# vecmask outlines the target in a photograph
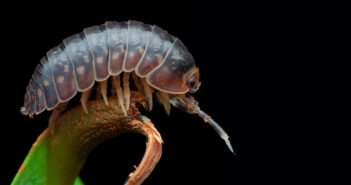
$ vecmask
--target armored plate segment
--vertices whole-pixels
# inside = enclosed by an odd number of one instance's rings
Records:
[[[122,72],[123,68],[123,63],[126,50],[127,37],[128,31],[128,24],[125,22],[106,22],[105,24],[107,28],[106,33],[107,31],[109,54],[109,62],[108,66],[109,74],[112,75],[118,75]]]
[[[22,109],[20,110],[23,111],[24,114],[28,114],[28,109],[30,105],[31,101],[30,103],[30,96],[27,90],[26,90],[24,98],[24,105]]]
[[[53,78],[54,82],[60,102],[62,102],[66,101],[70,99],[76,94],[77,90],[76,84],[73,72],[73,67],[68,57],[63,49],[64,49],[64,45],[60,43],[60,45],[50,50],[47,54],[50,66],[52,70],[53,74]]]
[[[159,65],[164,58],[167,52],[170,48],[176,38],[174,36],[170,35],[164,30],[159,27],[155,26],[149,38],[149,40],[145,53],[143,57],[139,63],[135,71],[137,75],[141,77],[145,77],[150,71]]]
[[[101,26],[94,26],[84,29],[84,33],[86,38],[87,39],[90,50],[93,56],[93,62],[95,66],[95,80],[98,81],[102,81],[108,78],[109,77],[108,66],[108,47],[106,35],[105,30],[101,30]]]
[[[127,46],[127,50],[124,62],[124,66],[123,71],[128,72],[129,72],[133,71],[142,57],[149,39],[150,34],[152,30],[152,26],[136,21],[129,21],[128,24],[128,31]]]
[[[28,108],[28,113],[29,115],[33,115],[35,112],[35,108],[36,102],[35,97],[35,93],[32,88],[30,84],[27,87],[27,91],[29,94],[30,100],[30,104]]]
[[[52,75],[52,71],[50,65],[48,61],[47,56],[45,56],[41,58],[40,63],[36,66],[35,71],[36,72],[40,73],[39,74],[51,79],[53,78]]]
[[[41,84],[38,84],[33,78],[30,82],[32,88],[35,93],[36,97],[35,113],[37,114],[40,113],[46,109],[46,105],[45,96],[43,91],[40,85]]]
[[[184,45],[180,40],[176,40],[170,51],[167,54],[163,63],[149,74],[147,76],[147,80],[149,84],[155,88],[166,92],[176,94],[186,93],[189,89],[187,85],[187,80],[185,80],[186,75],[191,69],[196,67],[193,58]]]
[[[53,79],[48,78],[45,76],[36,72],[35,72],[33,76],[33,79],[39,83],[40,83],[43,90],[45,96],[45,100],[47,108],[47,110],[50,110],[54,108],[59,102],[56,92],[54,84]]]
[[[33,75],[33,80],[34,80],[40,84],[43,90],[45,97],[45,99],[47,110],[50,110],[56,106],[59,102],[55,88],[53,80],[51,68],[46,56],[41,59],[40,64],[38,64],[35,71]]]
[[[67,54],[70,60],[73,65],[77,86],[77,90],[81,92],[89,89],[94,83],[95,82],[93,58],[89,49],[87,42],[84,36],[84,34],[80,33],[82,34],[76,34],[69,37],[65,39],[64,40],[66,54]]]

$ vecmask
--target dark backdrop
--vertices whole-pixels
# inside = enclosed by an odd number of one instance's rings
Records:
[[[350,182],[350,154],[348,122],[342,118],[347,112],[342,106],[342,85],[336,80],[331,79],[339,74],[333,69],[335,62],[326,49],[330,36],[326,30],[331,28],[323,24],[329,16],[329,11],[318,11],[319,5],[291,4],[226,4],[214,1],[210,3],[166,2],[123,3],[116,1],[108,2],[99,1],[83,3],[75,6],[70,3],[54,2],[47,4],[16,4],[3,7],[10,10],[4,17],[2,39],[4,47],[2,51],[1,126],[1,167],[6,173],[1,173],[0,184],[9,184],[36,138],[47,127],[46,123],[49,113],[43,113],[32,120],[20,114],[19,109],[23,104],[23,96],[28,82],[35,67],[46,51],[60,43],[64,38],[80,31],[86,27],[101,24],[108,20],[125,21],[131,19],[158,25],[182,40],[192,54],[200,70],[202,85],[195,97],[204,111],[211,115],[229,134],[234,148],[239,155],[233,156],[210,126],[204,123],[196,116],[187,114],[173,108],[170,117],[166,116],[162,107],[157,104],[152,112],[146,114],[155,124],[165,141],[161,160],[154,171],[144,184],[217,184],[221,185],[238,184],[289,184]],[[80,175],[86,184],[122,184],[129,174],[140,161],[145,149],[145,137],[134,134],[126,134],[107,141],[96,148],[89,157]]]

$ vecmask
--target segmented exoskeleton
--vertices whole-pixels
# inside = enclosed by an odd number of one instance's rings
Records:
[[[86,28],[83,32],[68,37],[59,45],[48,51],[37,66],[26,90],[24,101],[24,105],[21,109],[22,114],[31,116],[39,114],[45,110],[54,110],[52,115],[58,116],[58,112],[62,111],[69,100],[76,95],[77,91],[82,93],[81,102],[84,109],[87,114],[86,104],[95,81],[100,82],[98,90],[107,105],[107,81],[110,76],[120,105],[125,115],[128,115],[130,93],[129,80],[131,74],[137,89],[148,98],[148,109],[152,110],[152,94],[156,94],[157,98],[164,106],[168,114],[170,110],[170,104],[183,109],[190,113],[198,113],[205,121],[210,123],[226,142],[229,148],[233,151],[229,143],[228,136],[219,125],[198,107],[197,103],[189,94],[197,91],[200,85],[199,78],[199,70],[196,66],[192,56],[180,40],[158,27],[135,21],[127,22],[107,22],[103,25]],[[123,79],[119,76],[123,73]]]

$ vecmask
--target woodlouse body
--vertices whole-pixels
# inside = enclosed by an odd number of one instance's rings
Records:
[[[103,25],[86,28],[83,32],[67,37],[62,43],[48,51],[37,66],[27,87],[24,99],[24,105],[21,109],[22,113],[31,117],[44,111],[54,109],[49,120],[49,126],[63,112],[68,101],[78,92],[82,92],[81,101],[84,111],[88,113],[86,104],[95,81],[99,82],[100,88],[100,93],[104,99],[106,105],[108,105],[106,91],[108,78],[112,76],[113,84],[116,90],[117,98],[125,116],[128,116],[130,100],[129,78],[131,73],[137,89],[148,99],[148,110],[152,110],[152,94],[154,93],[169,115],[171,103],[174,107],[182,109],[191,114],[197,114],[212,126],[225,141],[230,150],[234,153],[229,141],[229,137],[225,132],[213,119],[200,109],[195,99],[189,94],[197,91],[200,85],[199,78],[199,70],[195,65],[194,59],[182,42],[159,27],[146,24],[136,21],[127,22],[107,22]],[[121,85],[120,76],[123,71],[123,89]]]
[[[102,82],[110,77],[119,75],[123,72],[134,72],[138,77],[146,79],[148,85],[160,91],[173,94],[183,94],[191,90],[187,81],[191,75],[196,74],[196,78],[191,79],[194,86],[194,80],[198,81],[198,71],[195,65],[193,58],[181,41],[157,26],[153,26],[135,21],[129,21],[127,22],[107,22],[103,25],[86,28],[83,32],[71,36],[65,39],[61,44],[47,52],[38,65],[27,87],[24,102],[24,106],[20,111],[26,115],[30,115],[38,114],[46,109],[51,110],[55,108],[59,103],[68,101],[79,92],[85,92],[93,86],[95,81]]]

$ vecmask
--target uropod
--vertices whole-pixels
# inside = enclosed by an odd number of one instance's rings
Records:
[[[111,21],[104,24],[87,28],[82,32],[64,39],[62,43],[48,51],[37,66],[27,87],[24,98],[24,105],[21,109],[21,113],[32,117],[39,114],[45,110],[53,110],[49,122],[56,119],[64,110],[68,103],[78,92],[82,92],[80,101],[85,112],[90,113],[86,105],[93,89],[95,81],[99,83],[96,93],[102,97],[108,106],[107,95],[108,80],[112,82],[112,89],[117,96],[117,101],[125,116],[127,116],[130,106],[130,78],[131,76],[138,91],[146,97],[148,103],[145,109],[152,111],[154,94],[169,115],[171,105],[192,114],[198,114],[205,122],[209,123],[226,143],[231,152],[235,153],[230,144],[229,137],[226,133],[213,119],[200,109],[197,102],[191,95],[200,88],[199,71],[192,56],[182,42],[177,38],[169,34],[158,26],[146,24],[137,21],[119,22]]]

